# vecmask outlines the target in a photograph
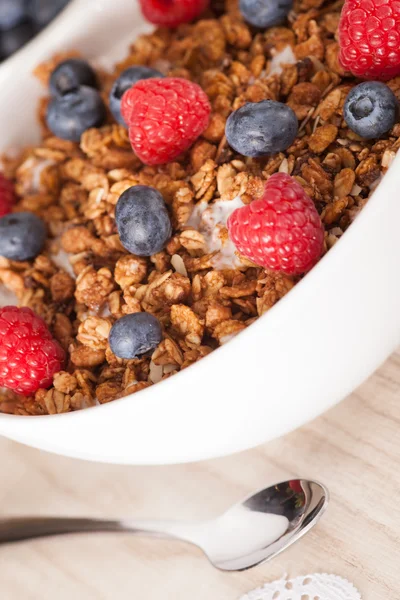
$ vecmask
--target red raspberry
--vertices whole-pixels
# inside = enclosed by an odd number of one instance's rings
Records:
[[[343,8],[339,25],[339,37],[340,49],[339,60],[344,68],[360,78],[374,79],[386,81],[400,74],[400,0],[347,0]]]
[[[1,217],[11,212],[13,205],[15,201],[15,196],[13,183],[8,179],[0,172],[0,217]]]
[[[140,0],[141,9],[143,14],[147,20],[154,24],[169,27],[174,27],[180,24],[189,22],[199,16],[210,4],[210,0]]]
[[[130,141],[133,149],[142,162],[148,165],[164,164],[172,161],[189,148],[208,126],[211,107],[207,96],[200,86],[184,79],[176,78],[154,78],[139,81],[122,96],[121,109],[124,120],[128,124]]]
[[[293,491],[298,494],[302,494],[304,493],[302,488],[300,480],[291,480],[293,481],[289,481],[289,486],[292,490]]]
[[[229,236],[241,254],[253,261],[253,262],[270,270],[292,275],[305,273],[313,267],[322,254],[324,239],[324,230],[318,213],[312,201],[297,181],[287,174],[279,173],[270,177],[265,186],[263,197],[233,212],[228,221]]]
[[[48,388],[52,383],[54,374],[61,370],[65,357],[64,352],[58,342],[53,339],[44,321],[28,308],[20,308],[13,306],[7,306],[0,309],[0,385],[11,389],[20,394],[28,396],[40,388]]]

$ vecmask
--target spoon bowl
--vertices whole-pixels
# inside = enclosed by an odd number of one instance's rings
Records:
[[[192,532],[193,539],[203,550],[213,565],[219,569],[227,571],[242,571],[269,560],[287,548],[301,537],[316,524],[327,507],[328,499],[328,491],[324,486],[314,481],[294,480],[277,484],[257,492],[231,508],[221,516],[207,523],[201,524],[200,529]]]
[[[219,517],[205,522],[189,523],[170,521],[104,520],[69,518],[13,518],[0,520],[0,543],[14,542],[34,538],[60,534],[109,531],[128,532],[138,535],[149,535],[157,537],[179,539],[195,545],[202,549],[213,566],[224,571],[241,571],[251,568],[271,559],[283,551],[305,534],[317,523],[326,509],[329,498],[328,490],[320,483],[303,479],[297,479],[280,483],[258,491],[232,507]]]

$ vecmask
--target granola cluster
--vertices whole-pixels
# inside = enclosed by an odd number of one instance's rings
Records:
[[[383,140],[363,140],[347,128],[342,115],[344,100],[355,81],[339,66],[336,34],[343,1],[295,0],[288,27],[275,27],[263,32],[251,28],[242,20],[237,0],[215,0],[205,19],[173,30],[160,29],[136,40],[127,57],[111,74],[98,71],[105,102],[115,77],[130,65],[148,65],[170,76],[187,78],[200,84],[210,99],[213,113],[207,130],[182,159],[161,167],[143,166],[132,151],[126,129],[112,121],[99,129],[87,130],[79,144],[52,137],[45,124],[46,97],[40,104],[39,115],[42,126],[42,142],[37,146],[25,148],[18,158],[4,158],[6,174],[15,180],[19,200],[16,210],[36,212],[47,224],[50,237],[44,252],[32,262],[14,262],[0,257],[0,282],[17,297],[19,305],[29,307],[42,317],[69,356],[65,370],[55,375],[52,389],[40,389],[34,397],[24,398],[5,390],[0,397],[0,411],[24,415],[36,415],[68,412],[119,398],[143,389],[196,362],[243,330],[268,310],[294,286],[299,279],[267,272],[239,256],[232,266],[220,259],[228,237],[225,226],[218,226],[219,248],[210,250],[205,231],[192,219],[197,207],[231,201],[239,196],[245,205],[261,195],[266,179],[278,171],[293,175],[314,201],[326,230],[325,247],[327,251],[339,240],[366,202],[391,163],[400,144],[400,125],[396,125]],[[298,138],[286,152],[264,159],[251,159],[235,154],[227,144],[224,132],[228,115],[245,103],[267,99],[288,103],[300,121]],[[165,250],[147,259],[128,254],[119,241],[114,218],[115,206],[121,193],[135,184],[151,185],[161,192],[170,211],[174,232]],[[160,319],[165,337],[152,356],[131,360],[118,359],[109,349],[108,336],[112,325],[120,316],[145,310]],[[63,54],[38,67],[37,75],[44,83]],[[400,77],[387,83],[400,99]]]

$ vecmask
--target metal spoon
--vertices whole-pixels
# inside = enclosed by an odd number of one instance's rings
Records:
[[[149,535],[157,537],[179,539],[193,544],[201,548],[215,568],[227,571],[239,571],[248,569],[272,558],[284,550],[306,533],[316,524],[326,509],[329,497],[327,489],[319,483],[305,480],[295,480],[280,483],[259,491],[245,499],[242,503],[235,505],[218,518],[200,523],[190,523],[167,521],[116,520],[112,521],[80,518],[12,518],[0,519],[0,544],[34,538],[68,533],[117,531],[129,532],[139,535]]]

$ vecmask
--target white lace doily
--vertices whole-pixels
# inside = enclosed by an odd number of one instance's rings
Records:
[[[268,584],[243,596],[240,600],[362,600],[359,592],[350,582],[343,578],[335,575],[325,574],[310,574],[312,575],[301,576],[291,579],[287,579],[286,576],[281,579]]]

